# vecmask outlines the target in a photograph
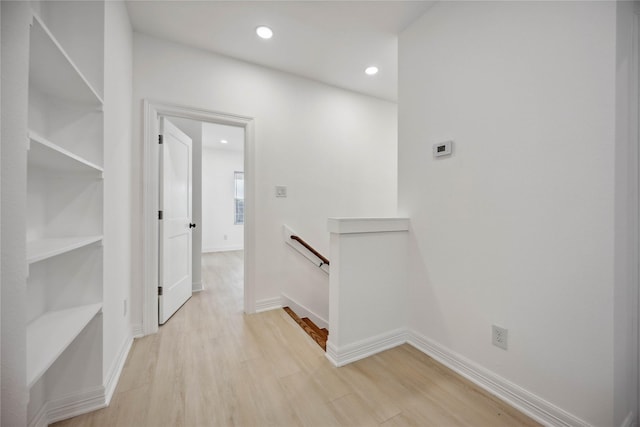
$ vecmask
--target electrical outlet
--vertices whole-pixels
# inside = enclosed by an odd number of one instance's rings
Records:
[[[507,350],[508,344],[508,330],[492,324],[492,344],[505,350]]]
[[[127,300],[125,300],[127,299],[123,300],[123,316],[126,316],[127,314]]]
[[[225,242],[228,238],[228,235],[224,234],[226,235],[223,235],[223,240],[225,240]]]
[[[275,189],[275,195],[276,197],[285,198],[287,197],[287,187],[285,186],[276,186]]]

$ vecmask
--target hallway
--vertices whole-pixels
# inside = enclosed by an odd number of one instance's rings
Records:
[[[332,366],[318,347],[282,309],[247,316],[242,313],[242,252],[209,253],[203,256],[203,277],[205,290],[195,294],[156,334],[135,340],[110,407],[55,424],[59,427],[98,426],[305,426],[409,426],[532,426],[537,424],[461,378],[412,347],[404,345],[339,369]]]

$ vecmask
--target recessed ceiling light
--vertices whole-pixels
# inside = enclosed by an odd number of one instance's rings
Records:
[[[228,143],[228,141],[223,139],[219,141],[221,142],[219,143],[226,144]]]
[[[378,73],[379,69],[375,66],[371,66],[365,69],[365,73],[368,75],[374,75]]]
[[[269,27],[265,26],[260,26],[256,28],[256,34],[260,37],[264,39],[268,39],[272,38],[273,34],[273,32]]]

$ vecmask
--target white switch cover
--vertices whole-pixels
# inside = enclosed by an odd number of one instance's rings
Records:
[[[280,197],[285,198],[287,197],[287,187],[285,186],[276,186],[275,189],[276,197]]]

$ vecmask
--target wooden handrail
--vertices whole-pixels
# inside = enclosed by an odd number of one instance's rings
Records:
[[[323,264],[330,265],[330,261],[325,257],[322,255],[311,246],[305,241],[303,239],[296,235],[291,235],[290,238],[298,242],[322,261],[320,265],[320,268]]]

